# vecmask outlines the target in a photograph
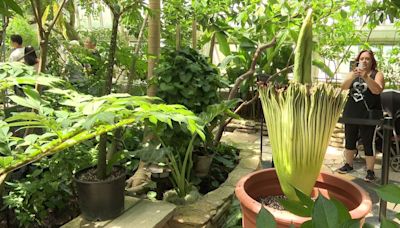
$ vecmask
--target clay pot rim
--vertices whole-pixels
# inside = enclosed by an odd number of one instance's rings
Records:
[[[352,218],[362,218],[366,216],[371,210],[372,206],[372,202],[367,192],[359,186],[352,182],[326,172],[321,172],[318,177],[317,181],[322,181],[324,177],[338,178],[341,182],[345,182],[351,185],[354,189],[354,190],[358,191],[361,196],[361,203],[355,208],[349,212]],[[275,171],[275,168],[267,168],[269,169],[264,169],[253,172],[248,174],[240,179],[237,184],[235,189],[235,193],[241,204],[250,210],[257,214],[261,207],[261,203],[258,202],[248,195],[244,188],[244,186],[247,180],[256,175],[265,172],[270,172]],[[301,220],[306,221],[310,219],[310,217],[301,217],[284,210],[284,211],[279,210],[266,206],[270,212],[274,214],[274,213]]]

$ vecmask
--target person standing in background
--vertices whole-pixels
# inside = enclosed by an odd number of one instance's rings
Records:
[[[23,46],[22,47],[23,41],[23,40],[21,36],[19,35],[14,35],[16,34],[12,35],[11,36],[11,47],[13,48],[10,55],[9,61],[12,62],[23,62],[24,60],[25,50]]]
[[[382,108],[380,99],[380,95],[384,88],[384,78],[383,73],[377,70],[377,63],[373,52],[369,50],[363,50],[358,55],[355,60],[359,65],[351,72],[347,76],[341,87],[344,90],[350,90],[347,102],[343,112],[343,117],[351,118],[368,119],[369,117],[369,111],[374,110],[382,112]],[[367,170],[367,174],[364,180],[370,182],[376,179],[374,171],[375,159],[375,155],[373,149],[373,139],[375,128],[375,126],[369,126],[353,124],[345,124],[345,149],[344,153],[345,159],[345,165],[338,170],[339,173],[347,173],[353,171],[353,162],[354,156],[357,151],[356,144],[360,135],[364,147]]]

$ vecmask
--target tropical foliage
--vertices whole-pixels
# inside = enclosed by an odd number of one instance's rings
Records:
[[[46,134],[40,135],[32,134],[23,139],[19,138],[9,137],[13,142],[8,142],[8,145],[12,144],[15,148],[0,159],[0,175],[9,172],[43,157],[51,155],[99,135],[136,122],[147,122],[152,123],[163,122],[172,127],[172,121],[184,124],[191,133],[196,133],[204,138],[204,135],[193,113],[187,110],[181,105],[150,104],[150,101],[155,102],[157,98],[141,97],[134,97],[127,94],[116,94],[100,97],[80,94],[72,90],[63,90],[56,88],[51,88],[45,92],[57,97],[57,103],[62,106],[58,109],[53,109],[50,102],[42,98],[36,90],[24,86],[25,97],[15,96],[9,98],[18,105],[35,110],[35,112],[18,112],[5,120],[9,124],[2,124],[3,134],[7,136],[10,127],[33,128],[46,129]],[[3,73],[4,88],[14,85],[20,85],[27,82],[10,74],[6,69],[15,69],[11,67],[2,67]],[[27,81],[31,84],[35,83],[34,73],[30,69],[31,77],[28,73]],[[51,81],[49,76],[46,81]]]
[[[305,14],[309,8],[314,9],[313,40],[308,39],[307,59],[325,73],[330,81],[337,77],[340,65],[347,62],[354,55],[352,45],[376,48],[378,57],[384,57],[384,48],[371,42],[371,33],[378,26],[390,20],[398,30],[399,5],[397,1],[313,0],[305,2],[296,0],[276,1],[201,0],[197,1],[175,0],[164,2],[161,11],[151,10],[153,4],[143,5],[141,1],[129,0],[92,0],[88,1],[56,0],[5,0],[0,2],[0,30],[1,59],[5,60],[10,48],[8,42],[10,34],[19,33],[24,37],[24,44],[39,48],[39,71],[49,74],[36,74],[33,69],[19,64],[0,64],[0,98],[1,102],[0,137],[0,173],[6,174],[32,163],[37,171],[28,170],[25,183],[11,179],[6,204],[13,209],[21,225],[34,223],[44,225],[46,207],[39,207],[35,204],[65,207],[67,200],[52,198],[58,196],[69,197],[70,173],[88,164],[103,164],[102,172],[123,154],[130,158],[135,155],[122,152],[145,147],[141,143],[144,125],[149,126],[164,143],[158,142],[159,155],[148,153],[149,160],[160,158],[174,168],[174,182],[181,196],[190,190],[191,150],[202,142],[206,148],[213,143],[213,130],[216,125],[224,122],[228,116],[236,117],[231,110],[241,102],[259,93],[255,83],[257,76],[271,76],[276,85],[286,83],[295,63],[294,44],[301,35],[299,31]],[[267,108],[276,112],[271,122],[285,122],[289,118],[300,124],[279,133],[269,134],[273,137],[293,137],[292,133],[310,134],[297,130],[307,125],[292,117],[300,112],[308,116],[332,116],[332,124],[343,101],[343,96],[324,84],[311,89],[291,82],[288,88],[275,90],[272,86],[259,89]],[[223,101],[219,95],[219,89],[233,83],[251,68],[257,48],[272,40],[277,42],[258,56],[254,65],[255,73],[239,84],[238,100]],[[82,8],[86,18],[97,19],[107,8],[112,14],[113,26],[95,31],[82,27]],[[394,88],[398,85],[397,43],[393,43],[393,47],[388,63],[379,66],[387,76],[388,85]],[[147,28],[158,29],[157,16],[161,13],[161,30],[164,48],[157,70],[157,80],[146,80],[146,75],[153,75],[153,63],[157,63],[160,43]],[[96,38],[98,56],[82,47],[86,37]],[[54,169],[56,162],[67,158],[71,161],[64,170]],[[144,95],[149,87],[149,95],[157,94],[168,103],[182,105],[165,105],[160,99],[133,95]],[[322,100],[335,102],[332,110],[319,106]],[[48,201],[37,192],[43,186],[49,196]],[[100,158],[95,156],[100,149],[111,156],[108,163],[104,152]],[[175,138],[183,139],[180,147],[171,146]],[[289,110],[291,107],[302,107],[297,111],[280,113],[276,110]],[[309,63],[302,63],[307,66],[307,72],[316,73]],[[331,131],[328,125],[322,134],[325,138]],[[295,73],[296,78],[303,82],[304,76]],[[320,140],[316,145],[324,146],[327,140]],[[334,61],[333,69],[327,66],[328,61]],[[289,161],[288,157],[282,156],[283,163]],[[103,139],[101,147],[98,143],[101,134]],[[309,96],[298,100],[297,95]],[[299,154],[292,150],[293,159]],[[328,95],[320,95],[322,91],[328,91]],[[172,126],[175,130],[173,135],[169,130]],[[59,184],[55,178],[62,175]],[[148,3],[156,3],[161,1],[152,0]],[[89,154],[77,155],[90,150]],[[286,92],[294,96],[287,97]],[[199,119],[193,113],[200,114]],[[320,159],[321,155],[312,158]]]

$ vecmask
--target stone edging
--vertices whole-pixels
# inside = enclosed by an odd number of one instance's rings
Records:
[[[222,227],[231,205],[236,184],[240,178],[256,170],[260,167],[260,151],[256,151],[245,148],[239,144],[240,145],[234,145],[240,149],[239,156],[240,160],[239,163],[229,175],[226,181],[217,189],[208,193],[196,202],[192,204],[178,207],[175,211],[173,216],[164,227],[167,228],[172,228],[209,227]]]

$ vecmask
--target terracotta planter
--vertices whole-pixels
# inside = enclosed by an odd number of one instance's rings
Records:
[[[243,216],[242,221],[243,228],[249,228],[256,227],[256,217],[262,205],[256,200],[262,197],[274,195],[281,195],[283,194],[279,184],[278,178],[274,169],[264,169],[248,174],[240,179],[236,186],[235,192],[237,197],[240,202]],[[314,188],[313,194],[320,192],[327,198],[329,194],[346,205],[350,212],[351,217],[354,219],[361,219],[361,223],[363,223],[366,215],[371,211],[372,203],[368,193],[357,185],[351,182],[327,173],[321,173],[318,178]],[[278,227],[287,227],[291,224],[298,228],[304,222],[311,219],[310,217],[300,217],[286,211],[282,211],[267,207],[267,208],[274,216],[277,223]]]

